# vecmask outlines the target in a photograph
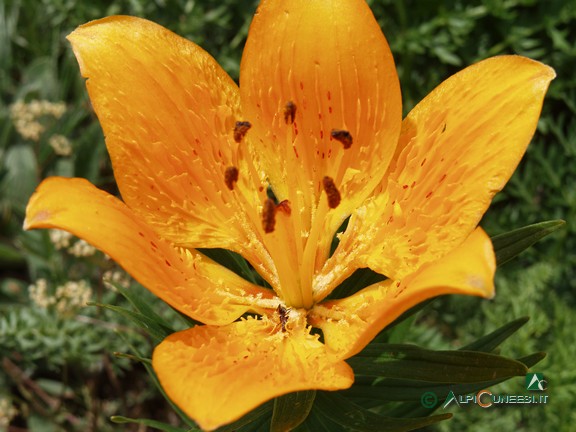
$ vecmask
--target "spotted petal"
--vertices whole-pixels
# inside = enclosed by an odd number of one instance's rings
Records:
[[[199,326],[169,336],[155,350],[153,356],[153,366],[165,391],[175,403],[205,430],[212,430],[237,419],[266,401],[278,396],[297,391],[317,389],[322,390],[337,390],[347,388],[353,383],[353,372],[347,364],[327,354],[324,345],[304,328],[284,333],[267,320],[247,319],[223,327]]]
[[[326,345],[335,351],[343,358],[349,358],[360,351],[383,329],[410,308],[432,297],[448,294],[464,294],[491,298],[494,294],[493,278],[496,267],[495,257],[490,239],[481,228],[477,228],[465,242],[438,261],[423,266],[416,272],[400,280],[389,280],[372,285],[345,299],[326,302],[316,307],[311,314],[311,321],[323,330]]]
[[[248,138],[264,172],[279,200],[290,200],[293,209],[290,223],[294,225],[293,238],[308,240],[311,246],[301,261],[314,263],[317,247],[320,263],[326,258],[333,233],[346,216],[368,196],[382,177],[395,149],[401,121],[401,102],[399,85],[391,52],[378,24],[364,0],[316,1],[302,0],[264,1],[260,5],[251,26],[241,65],[240,85],[243,113],[255,126]],[[326,193],[325,176],[330,178],[341,199],[336,200],[336,192]],[[323,221],[328,212],[328,221]]]
[[[71,232],[106,253],[144,286],[179,311],[199,321],[218,325],[230,323],[247,311],[253,310],[256,297],[271,298],[271,291],[252,285],[232,272],[194,251],[179,252],[168,242],[158,236],[147,224],[142,221],[120,200],[98,189],[85,180],[51,177],[40,185],[28,204],[24,229],[57,228]]]
[[[494,195],[503,188],[518,164],[535,130],[547,87],[555,75],[552,68],[520,56],[503,56],[488,59],[461,71],[444,82],[415,107],[403,122],[399,145],[385,180],[382,193],[354,214],[338,248],[331,261],[317,278],[316,299],[322,298],[348,273],[359,267],[368,267],[393,279],[400,279],[415,271],[424,264],[438,259],[462,242],[474,229],[487,209]],[[338,273],[333,269],[346,269]]]
[[[239,109],[239,95],[237,86],[210,55],[196,45],[151,22],[133,17],[115,16],[92,22],[78,28],[69,37],[87,83],[90,98],[104,131],[116,178],[123,199],[136,215],[147,223],[162,237],[177,245],[187,247],[224,248],[242,253],[252,262],[267,263],[266,254],[259,245],[257,233],[260,222],[259,207],[266,194],[243,147],[234,140],[235,121],[242,120]],[[238,169],[238,178],[226,171],[230,168]],[[274,273],[269,265],[265,272]]]

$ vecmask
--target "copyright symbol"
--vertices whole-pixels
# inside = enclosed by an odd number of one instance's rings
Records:
[[[433,392],[426,392],[422,394],[421,399],[421,403],[424,408],[433,408],[437,405],[438,401],[438,399],[437,395]]]

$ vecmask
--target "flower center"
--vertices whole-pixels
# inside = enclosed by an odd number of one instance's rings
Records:
[[[308,327],[307,316],[308,311],[305,309],[287,307],[283,304],[279,304],[276,310],[275,316],[277,316],[277,323],[275,330],[276,332],[289,333],[298,329]]]

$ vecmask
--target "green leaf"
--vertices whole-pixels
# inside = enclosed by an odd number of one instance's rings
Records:
[[[144,301],[142,296],[138,292],[137,290],[130,289],[125,288],[119,284],[111,281],[106,281],[106,283],[111,285],[124,297],[125,297],[140,314],[155,322],[160,326],[171,333],[175,333],[175,330],[171,328],[170,324],[154,311],[154,309],[150,306],[148,302]]]
[[[533,366],[538,363],[546,357],[546,353],[542,352],[538,352],[518,359],[518,361],[522,362],[524,364],[529,368]]]
[[[24,145],[16,145],[9,148],[6,152],[5,161],[5,165],[8,171],[2,185],[2,191],[12,206],[18,213],[23,214],[26,206],[31,195],[39,182],[38,177],[38,168],[36,156],[30,146]]]
[[[260,277],[253,269],[251,269],[246,260],[240,255],[234,252],[224,249],[215,248],[213,249],[203,249],[196,249],[209,258],[226,267],[250,282],[256,284],[263,285],[264,281]]]
[[[393,344],[371,344],[360,353],[347,361],[358,375],[380,377],[412,379],[433,382],[472,383],[526,374],[527,370],[525,365],[517,361],[492,354],[472,351],[435,351],[421,348],[413,345]]]
[[[343,282],[329,295],[328,299],[336,299],[345,298],[372,284],[383,281],[386,277],[368,268],[359,268]]]
[[[191,427],[191,431],[197,430],[195,422],[190,419],[177,405],[175,405],[165,392],[159,381],[159,380],[152,366],[152,361],[142,355],[134,345],[127,343],[130,348],[135,354],[133,357],[138,361],[140,361],[145,368],[153,383],[163,396],[170,405],[176,414],[187,424]],[[117,356],[122,356],[123,354],[116,353]]]
[[[451,390],[458,394],[464,394],[473,392],[499,383],[503,381],[507,378],[476,383],[460,384],[446,383],[433,383],[429,382],[405,379],[396,379],[390,378],[374,383],[364,383],[356,384],[348,390],[341,393],[345,396],[356,400],[363,399],[370,399],[384,402],[399,401],[417,401],[420,408],[420,399],[425,392],[433,392],[438,397],[439,401],[443,400]],[[387,415],[404,417],[404,413],[396,412],[392,414],[388,411]],[[429,410],[422,413],[409,415],[425,415]]]
[[[544,237],[565,225],[565,221],[561,220],[551,220],[526,226],[503,234],[497,235],[491,238],[496,255],[497,265],[499,266],[509,261],[518,255],[523,251]]]
[[[122,416],[111,416],[111,421],[118,424],[134,423],[143,425],[159,430],[166,432],[193,432],[197,431],[200,432],[201,430],[196,428],[188,429],[183,429],[172,426],[155,420],[147,419],[135,419]]]
[[[113,305],[91,302],[87,304],[105,308],[111,310],[120,314],[132,321],[139,327],[145,330],[153,339],[156,344],[162,341],[164,338],[173,333],[171,329],[163,326],[156,321],[140,313],[121,307]]]
[[[421,302],[403,313],[385,328],[381,335],[385,335],[388,330],[394,329],[401,324],[405,323],[408,319],[413,318],[408,324],[409,327],[416,314],[428,306],[435,301],[439,297],[435,297]],[[390,339],[401,337],[398,335],[394,335],[394,331],[393,334],[387,337]],[[378,343],[380,340],[380,334],[375,339]],[[402,330],[399,331],[402,332]]]
[[[271,414],[274,402],[270,401],[261,405],[242,417],[242,418],[230,424],[217,429],[216,432],[249,432],[262,430],[262,428],[269,429]]]
[[[314,406],[310,413],[305,422],[294,430],[294,432],[349,432],[349,429],[344,428],[343,426],[333,421],[329,418],[324,415]]]
[[[314,403],[316,391],[301,391],[281,396],[275,399],[270,431],[273,432],[281,432],[291,430],[302,423],[307,417]]]
[[[387,401],[392,399],[383,397],[382,394],[389,392],[399,392],[398,397],[409,399],[410,397],[411,401],[398,406],[391,410],[385,412],[386,415],[404,417],[405,416],[423,416],[432,412],[444,402],[449,392],[452,391],[456,394],[468,394],[477,392],[505,381],[510,377],[505,377],[500,379],[468,384],[432,384],[416,381],[387,379],[377,384],[372,388],[361,393],[361,389],[350,394],[356,397],[359,393],[365,397],[376,397],[380,396],[380,400]],[[517,359],[517,361],[522,363],[528,368],[534,366],[546,356],[543,352],[539,352]],[[425,392],[433,392],[438,399],[438,404],[432,409],[423,407],[420,399]]]
[[[460,348],[460,350],[475,351],[490,352],[492,351],[529,321],[530,317],[523,317],[509,323],[471,343]]]
[[[449,413],[434,416],[419,418],[394,418],[381,416],[365,409],[353,403],[338,393],[328,392],[320,392],[317,397],[317,402],[315,406],[321,414],[344,427],[357,431],[373,432],[378,431],[382,432],[391,431],[406,431],[418,429],[452,417]]]
[[[11,246],[0,242],[0,268],[24,265],[25,261],[25,256],[19,251]]]

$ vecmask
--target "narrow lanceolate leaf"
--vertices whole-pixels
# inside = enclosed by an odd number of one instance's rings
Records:
[[[497,235],[491,238],[495,252],[498,266],[499,266],[509,261],[518,255],[523,251],[544,237],[562,227],[566,223],[562,220],[551,220],[526,226],[503,234]]]
[[[127,299],[136,310],[137,312],[153,321],[170,333],[171,334],[177,330],[172,329],[169,323],[154,311],[149,302],[145,301],[138,291],[131,289],[126,289],[119,284],[112,281],[106,281],[106,283],[112,285],[123,297]]]
[[[441,406],[450,391],[459,395],[475,393],[483,389],[486,389],[509,379],[507,377],[494,380],[468,384],[432,384],[418,381],[385,379],[378,386],[374,387],[382,392],[403,392],[396,400],[400,400],[400,396],[412,399],[384,413],[390,416],[407,417],[422,416],[430,414],[435,409]],[[546,353],[538,352],[518,359],[516,360],[529,368],[533,366],[545,358]],[[432,408],[426,408],[422,406],[421,397],[426,392],[433,392],[436,396],[438,400],[437,405]],[[378,393],[374,390],[367,390],[364,397],[374,398]],[[353,391],[354,387],[350,390],[350,396],[357,396]],[[393,400],[380,397],[380,400]],[[354,392],[359,392],[362,390],[357,390]]]
[[[345,427],[354,431],[371,432],[377,431],[381,432],[392,431],[406,431],[418,429],[449,418],[453,415],[448,413],[434,416],[419,418],[397,418],[385,417],[364,409],[337,393],[321,392],[317,398],[317,407],[319,412],[333,421]]]
[[[155,321],[140,313],[121,307],[108,304],[94,303],[88,303],[88,304],[105,308],[113,311],[119,313],[133,322],[139,327],[143,329],[158,343],[174,331],[163,326]]]
[[[270,424],[271,412],[272,412],[274,403],[269,401],[256,408],[238,420],[227,425],[221,427],[216,430],[218,432],[256,432],[268,428]]]
[[[314,403],[316,391],[304,391],[292,393],[276,398],[274,404],[274,408],[270,430],[273,432],[282,432],[291,430],[302,423],[307,417]]]
[[[142,363],[151,379],[156,387],[183,422],[189,426],[188,431],[192,431],[197,430],[196,423],[191,420],[181,409],[172,402],[160,384],[157,376],[153,369],[151,359],[146,358],[141,354],[137,348],[126,341],[126,343],[134,354],[114,353],[119,357],[131,358]]]
[[[373,383],[362,383],[342,392],[344,396],[355,400],[366,399],[383,402],[396,402],[400,401],[409,402],[416,402],[416,406],[421,406],[420,400],[423,394],[427,392],[432,392],[441,400],[446,397],[451,390],[458,394],[465,394],[469,393],[492,386],[501,382],[506,379],[495,380],[469,384],[460,384],[434,383],[405,379],[384,379],[375,384]],[[388,412],[386,415],[396,416],[401,417],[405,416],[403,412]],[[410,414],[410,416],[423,416],[430,412],[429,409],[423,413],[417,414]]]
[[[9,268],[12,266],[19,266],[25,264],[25,259],[23,254],[11,246],[9,245],[0,243],[0,268]]]
[[[233,271],[237,274],[250,282],[257,284],[263,282],[254,270],[252,270],[245,259],[240,255],[225,249],[220,249],[216,248],[212,249],[200,249],[199,247],[198,251],[213,260]]]
[[[529,317],[523,317],[509,323],[469,344],[460,348],[460,350],[473,351],[491,352],[529,321]]]
[[[538,363],[546,357],[546,353],[544,352],[537,352],[532,354],[518,359],[518,361],[524,364],[529,368],[533,366]]]
[[[324,415],[315,407],[311,411],[305,422],[296,429],[295,432],[349,432],[350,430],[345,428],[341,425],[332,420]]]
[[[391,344],[372,344],[359,354],[347,361],[358,375],[381,377],[414,379],[431,382],[454,383],[471,383],[492,380],[500,378],[524,375],[527,371],[526,366],[519,362],[492,354],[469,351],[436,351],[424,349],[413,345]]]

